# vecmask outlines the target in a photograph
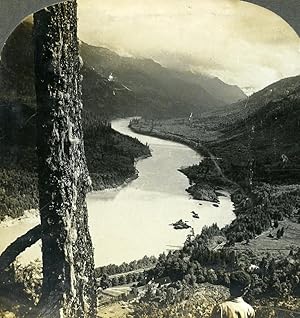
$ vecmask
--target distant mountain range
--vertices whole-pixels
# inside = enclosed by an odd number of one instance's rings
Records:
[[[291,98],[298,98],[300,94],[299,92],[300,84],[300,76],[295,76],[293,77],[285,78],[272,84],[257,92],[242,101],[221,107],[218,110],[214,111],[215,115],[225,115],[232,118],[233,121],[239,118],[246,118],[271,102],[280,101]],[[213,112],[209,112],[210,116]]]
[[[165,68],[150,59],[141,59],[122,57],[107,49],[91,46],[85,43],[81,43],[80,48],[84,64],[82,71],[84,77],[83,84],[83,97],[85,108],[107,117],[139,115],[148,116],[158,116],[169,117],[182,115],[186,116],[193,112],[198,114],[204,111],[216,109],[220,106],[240,100],[247,96],[236,86],[227,85],[217,78],[213,78],[188,72],[181,72]],[[0,96],[2,100],[14,101],[34,105],[35,101],[34,86],[32,33],[32,25],[24,21],[14,32],[8,40],[3,50],[0,68]],[[111,73],[112,81],[107,80]]]
[[[235,102],[242,99],[245,99],[246,95],[237,87],[226,84],[217,78],[212,78],[199,74],[194,74],[190,72],[182,72],[166,68],[150,59],[140,59],[129,57],[122,57],[108,49],[91,46],[85,43],[81,43],[81,54],[86,66],[107,78],[112,74],[119,85],[124,88],[124,86],[130,90],[119,91],[115,100],[117,105],[120,94],[124,99],[124,93],[129,100],[127,105],[121,104],[118,111],[127,110],[136,114],[147,116],[154,113],[168,117],[184,115],[188,115],[192,112],[197,113],[218,108],[222,105]]]

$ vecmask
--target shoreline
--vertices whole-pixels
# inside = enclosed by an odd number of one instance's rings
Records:
[[[15,218],[9,217],[11,216],[7,216],[1,221],[0,222],[0,229],[3,228],[5,228],[13,226],[17,223],[21,221],[27,221],[25,220],[31,221],[36,219],[39,218],[39,213],[37,209],[30,209],[24,211],[23,215]]]
[[[121,182],[117,182],[111,186],[103,187],[103,189],[93,190],[86,195],[89,196],[94,195],[107,190],[108,191],[115,190],[113,191],[118,191],[122,189],[135,180],[139,177],[139,172],[136,168],[136,164],[141,160],[143,160],[151,157],[152,156],[151,152],[149,155],[143,155],[136,158],[135,159],[134,161],[135,173],[131,176],[127,178]]]
[[[87,194],[87,196],[107,190],[119,190],[126,186],[130,183],[138,178],[139,174],[138,170],[136,168],[136,164],[141,160],[146,159],[152,156],[151,151],[149,155],[142,155],[134,159],[134,164],[135,172],[131,176],[124,179],[120,178],[116,180],[110,184],[96,190],[93,190]],[[6,215],[3,220],[0,221],[0,228],[3,228],[15,225],[16,222],[26,220],[32,220],[39,216],[39,214],[38,209],[37,209],[31,208],[33,209],[24,210],[23,214],[19,216],[13,217]]]
[[[199,184],[193,184],[189,186],[186,190],[195,200],[204,201],[215,203],[219,203],[219,191],[224,191],[231,196],[235,190],[232,186],[225,186],[226,180],[219,176],[218,180],[214,182],[210,182],[206,181],[201,182],[201,187],[199,187]],[[179,143],[185,145],[189,147],[198,153],[202,157],[207,155],[210,156],[209,152],[206,148],[202,146],[200,142],[189,139],[184,137],[180,135],[176,135],[169,133],[162,133],[155,131],[155,132],[140,128],[134,127],[130,122],[129,127],[135,133],[148,136],[162,139]],[[183,169],[177,169],[182,173],[190,180],[189,174],[187,172],[187,168]],[[199,163],[203,163],[202,159]]]
[[[272,215],[272,210],[276,211],[278,204],[284,212],[285,211],[284,196],[291,195],[289,202],[291,212],[295,209],[297,201],[296,195],[299,190],[299,185],[294,184],[280,185],[256,182],[255,187],[255,193],[257,201],[256,205],[251,206],[242,187],[235,182],[229,180],[219,171],[220,167],[214,162],[212,166],[212,160],[208,160],[204,159],[198,166],[193,166],[186,168],[182,172],[187,176],[190,181],[190,187],[186,190],[197,200],[202,200],[208,189],[209,199],[219,197],[218,193],[223,190],[228,193],[233,204],[233,212],[236,218],[229,225],[222,229],[227,240],[228,246],[233,246],[243,244],[242,242],[255,242],[259,246],[265,244],[260,238],[260,236],[274,231],[275,220],[282,222],[281,228],[285,229],[285,235],[293,237],[296,245],[294,246],[299,246],[299,237],[290,230],[291,226],[284,226],[285,222],[292,222],[297,228],[296,213],[279,212],[275,215]],[[199,152],[203,149],[206,153],[210,155],[209,150],[201,147],[201,143],[191,140],[189,145],[189,138],[182,138],[176,135],[169,133],[163,133],[148,130],[149,126],[145,126],[140,129],[138,123],[134,128],[135,123],[131,123],[130,127],[134,132],[166,139],[180,141]],[[288,249],[282,240],[277,243],[285,249]],[[207,173],[206,169],[210,170],[216,168],[211,174]],[[272,244],[267,243],[273,248]],[[265,195],[269,192],[269,196]],[[283,200],[278,202],[275,200]],[[194,148],[197,143],[196,149]]]
[[[28,210],[24,210],[23,214],[20,216],[14,218],[6,215],[3,220],[0,221],[0,229],[3,228],[9,227],[14,225],[18,222],[26,220],[32,220],[38,217],[39,215],[38,209],[33,208]],[[134,174],[130,177],[129,177],[124,180],[119,182],[117,180],[115,183],[97,190],[93,190],[88,193],[87,192],[87,197],[94,194],[108,190],[115,190],[117,191],[121,189],[126,186],[133,181],[138,178],[138,171],[136,170]]]
[[[92,199],[92,202],[90,202],[91,206],[89,207],[92,207],[95,201],[94,199],[97,197],[97,194],[104,195],[104,197],[108,196],[108,197],[112,196],[117,195],[120,190],[125,187],[138,177],[138,172],[137,168],[140,169],[138,164],[138,166],[135,166],[136,169],[134,174],[129,178],[126,178],[121,184],[115,187],[107,187],[103,190],[93,191],[88,194],[88,200]],[[197,200],[198,201],[194,201],[195,206],[191,207],[191,209],[187,212],[189,217],[191,217],[189,211],[197,211],[198,205],[204,205],[206,208],[206,205],[210,206],[211,209],[216,210],[211,206],[217,201],[213,200],[206,200],[206,202],[201,202],[201,203]],[[180,176],[179,177],[180,180],[185,180],[181,187],[180,194],[181,192],[186,199],[184,200],[188,200],[192,198],[183,192],[188,185],[188,180],[186,177]],[[197,155],[194,150],[189,150],[187,146],[186,151],[187,151],[195,154],[195,160],[188,160],[187,162],[190,164],[198,163],[201,158]],[[151,157],[151,156],[147,154],[137,157],[134,161],[135,165],[142,160]],[[170,219],[171,220],[166,221],[166,225],[177,220],[180,218],[182,218],[182,214],[176,214],[175,219],[173,215]],[[224,226],[229,224],[234,216],[232,212],[232,206],[230,203],[230,210],[226,207],[226,211],[230,211],[231,216],[230,215],[231,218],[227,223],[223,223],[219,226]],[[178,167],[183,166],[181,165],[174,165],[174,168],[172,165],[172,172],[174,172],[174,174],[179,175],[177,171]],[[230,202],[230,198],[228,194],[225,194],[225,196],[227,201],[225,202]],[[189,207],[189,202],[186,202],[183,208],[184,209],[185,209],[187,204]],[[224,194],[218,193],[217,196],[219,197],[224,196]],[[167,170],[166,174],[164,175],[169,175],[171,171]],[[185,240],[185,236],[180,242],[183,244]],[[216,211],[212,213],[214,214],[218,214],[217,208]],[[152,255],[152,251],[151,253],[145,253],[148,255]],[[154,191],[158,190],[156,186]],[[222,204],[222,198],[219,198]],[[88,212],[90,213],[93,211],[92,209]],[[216,215],[215,219],[213,220],[218,220]],[[195,220],[191,218],[191,222]],[[220,211],[222,208],[222,206],[220,206]],[[132,169],[130,172],[134,172]],[[118,178],[119,181],[122,178]],[[18,225],[18,221],[14,221],[17,223]],[[130,132],[127,129],[128,133]],[[155,171],[157,170],[153,170],[153,172]],[[139,138],[138,135],[137,138]],[[153,152],[152,155],[154,155]],[[217,207],[216,204],[215,207]],[[181,210],[180,213],[182,213]],[[34,220],[36,220],[35,217]],[[191,202],[193,201],[192,199]],[[218,221],[213,221],[216,222]],[[204,223],[207,224],[209,223]]]
[[[195,151],[203,157],[203,153],[207,152],[201,145],[200,143],[190,139],[184,137],[184,136],[180,135],[176,135],[169,133],[163,133],[155,132],[134,127],[130,122],[128,126],[133,132],[134,132],[141,135],[144,135],[161,139],[175,142],[186,145]]]

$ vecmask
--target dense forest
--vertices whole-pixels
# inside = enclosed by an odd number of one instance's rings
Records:
[[[37,159],[35,149],[35,119],[33,111],[24,119],[23,115],[18,112],[14,113],[9,106],[4,110],[10,115],[0,116],[1,122],[7,124],[0,127],[7,127],[7,129],[2,129],[3,136],[9,136],[0,140],[1,148],[6,150],[1,152],[0,161],[0,218],[2,219],[6,216],[17,217],[21,216],[25,210],[29,209],[36,208],[38,200],[37,193]],[[100,117],[93,113],[86,111],[84,114],[84,130],[85,148],[88,166],[92,180],[94,190],[99,190],[120,185],[126,181],[137,176],[137,172],[135,168],[135,160],[142,156],[150,156],[150,149],[137,140],[120,134],[112,129],[109,123],[103,121]],[[21,127],[17,116],[22,116],[22,121],[25,121],[26,125]],[[14,131],[13,137],[9,138],[10,131]],[[27,117],[31,120],[26,122]]]
[[[219,239],[225,234],[215,224],[211,227],[204,227],[201,234],[192,239],[187,239],[182,250],[169,253],[158,258],[158,262],[155,268],[149,271],[148,275],[149,279],[153,278],[156,280],[162,277],[169,277],[172,282],[180,281],[189,285],[198,284],[207,282],[212,284],[228,286],[230,272],[240,269],[251,273],[252,281],[252,285],[246,297],[252,298],[275,297],[300,296],[299,282],[300,280],[299,271],[300,267],[300,249],[291,250],[289,256],[279,259],[268,257],[259,258],[255,254],[239,252],[231,248],[220,248],[214,249],[210,248],[211,240],[217,236]],[[278,288],[273,288],[275,283]],[[252,269],[254,264],[255,270]]]
[[[211,226],[203,228],[201,234],[194,236],[189,236],[181,250],[171,251],[167,254],[163,253],[157,258],[147,258],[127,264],[106,266],[96,270],[99,281],[99,285],[103,288],[135,282],[145,285],[149,282],[155,282],[160,286],[155,293],[148,293],[145,297],[145,301],[153,301],[164,305],[176,302],[180,299],[186,287],[207,283],[229,287],[230,273],[239,270],[245,271],[251,274],[252,280],[247,297],[252,303],[255,299],[260,299],[272,297],[277,298],[283,298],[291,296],[300,297],[299,285],[300,279],[300,248],[291,248],[288,257],[273,257],[269,255],[262,256],[250,251],[240,251],[229,246],[224,248],[218,243],[226,241],[226,229],[221,229],[215,224]],[[163,291],[173,287],[177,290],[172,299],[161,299],[158,294],[166,295]],[[141,272],[135,271],[141,268],[146,270]],[[126,273],[131,272],[127,278]]]
[[[197,192],[201,187],[201,195],[208,186],[213,194],[219,189],[227,189],[232,193],[231,197],[234,203],[236,219],[225,229],[226,236],[228,240],[228,244],[250,240],[276,224],[286,218],[298,223],[300,222],[300,186],[297,184],[286,185],[282,184],[277,185],[264,182],[257,182],[252,184],[251,189],[247,188],[247,184],[243,183],[245,176],[250,171],[244,170],[244,178],[236,181],[229,180],[220,175],[216,167],[211,160],[205,160],[199,165],[189,167],[182,170],[187,176],[192,184],[190,188],[186,189],[197,199]],[[245,187],[240,187],[241,183]]]

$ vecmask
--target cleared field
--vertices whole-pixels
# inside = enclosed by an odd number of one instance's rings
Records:
[[[108,288],[100,292],[103,294],[107,296],[113,297],[117,297],[123,295],[123,294],[125,295],[129,294],[131,290],[131,285],[133,284],[128,284],[130,285],[125,285]]]
[[[292,222],[288,220],[283,221],[279,222],[279,229],[284,228],[284,233],[283,237],[278,240],[276,236],[277,229],[271,229],[265,232],[256,238],[252,240],[247,244],[243,243],[239,243],[235,245],[235,250],[251,250],[255,252],[255,254],[263,256],[269,254],[275,256],[285,256],[289,254],[290,250],[294,247],[300,247],[300,224]],[[269,237],[270,233],[274,238]]]
[[[103,306],[98,309],[97,317],[100,318],[123,318],[127,317],[128,314],[130,314],[131,310],[126,303],[121,302],[117,302],[109,305]]]

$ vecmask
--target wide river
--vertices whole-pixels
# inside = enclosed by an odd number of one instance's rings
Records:
[[[138,161],[136,167],[139,172],[139,177],[125,186],[115,189],[94,192],[88,195],[89,223],[95,251],[95,262],[96,266],[106,265],[111,263],[118,264],[141,258],[145,255],[158,255],[163,252],[181,247],[191,230],[174,230],[170,224],[182,219],[194,228],[195,233],[199,233],[204,225],[209,225],[216,223],[222,227],[231,222],[234,218],[232,202],[225,196],[220,197],[220,205],[218,209],[209,202],[198,201],[192,199],[185,190],[189,186],[188,179],[177,170],[181,167],[197,164],[202,158],[193,150],[186,146],[173,142],[136,134],[128,128],[129,119],[121,119],[112,121],[112,127],[121,133],[138,138],[141,142],[150,144],[152,157]],[[39,222],[38,216],[28,215],[30,216],[0,224],[0,231],[1,235],[0,246],[0,252],[13,240]],[[40,242],[21,254],[21,261],[26,262],[40,256]],[[191,211],[198,213],[200,218],[195,220],[192,216]]]

